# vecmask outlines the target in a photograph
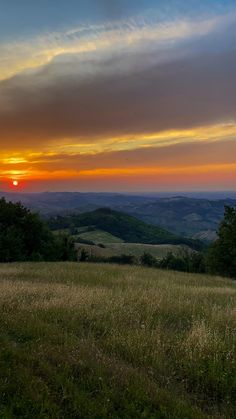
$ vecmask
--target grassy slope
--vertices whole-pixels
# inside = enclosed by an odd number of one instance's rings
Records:
[[[89,240],[95,243],[104,243],[102,244],[111,243],[122,243],[122,240],[119,238],[107,232],[100,230],[95,230],[93,231],[87,231],[80,233],[79,232],[79,237],[81,237],[83,239]]]
[[[178,236],[164,229],[157,226],[147,224],[128,214],[112,210],[108,208],[102,208],[94,211],[65,217],[59,217],[51,219],[50,222],[52,229],[56,230],[68,227],[72,225],[77,228],[88,226],[91,226],[96,229],[105,231],[119,238],[123,241],[129,243],[160,244],[185,244],[197,248],[202,245],[193,240]]]
[[[155,257],[159,259],[161,259],[167,255],[168,253],[179,254],[182,250],[183,252],[183,246],[177,245],[154,245],[135,243],[129,244],[131,243],[122,243],[118,244],[114,243],[109,245],[109,249],[113,250],[115,255],[130,254],[131,254],[137,257],[141,257],[145,251],[146,252],[149,253]]]
[[[1,320],[0,339],[0,418],[7,418],[167,418],[178,418],[235,417],[236,366],[235,361],[235,321],[236,283],[224,279],[134,267],[119,267],[111,265],[103,265],[58,263],[32,264],[0,265],[0,316]]]
[[[140,258],[143,254],[145,252],[149,253],[158,259],[162,259],[164,257],[170,252],[174,254],[180,254],[183,250],[183,246],[173,245],[152,245],[136,243],[105,243],[106,248],[102,248],[98,246],[94,246],[83,244],[77,243],[76,247],[80,249],[85,249],[91,256],[98,257],[105,257],[103,258],[114,256],[120,256],[124,254],[128,255],[132,255],[138,258]]]

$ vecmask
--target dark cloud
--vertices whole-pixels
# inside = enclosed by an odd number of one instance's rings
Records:
[[[158,64],[154,58],[155,50],[152,50],[152,58],[149,51],[128,56],[124,52],[123,61],[130,63],[126,67],[122,61],[122,54],[109,59],[100,60],[96,65],[96,72],[81,72],[82,65],[73,60],[73,55],[63,65],[63,60],[57,61],[32,74],[18,76],[0,84],[1,101],[0,110],[0,143],[2,147],[10,140],[14,145],[22,143],[26,146],[63,138],[80,138],[89,142],[103,139],[108,136],[154,132],[178,128],[186,128],[236,119],[236,50],[232,48],[222,48],[218,52],[216,48],[212,51],[203,49],[193,54],[189,54]],[[89,65],[93,66],[93,60]]]

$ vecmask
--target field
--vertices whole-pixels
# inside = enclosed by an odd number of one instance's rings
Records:
[[[0,265],[0,316],[1,320],[0,339],[0,418],[17,418],[164,418],[234,418],[236,411],[236,338],[235,334],[236,318],[236,282],[208,276],[178,273],[138,267],[69,263],[27,263],[23,264]]]
[[[84,249],[88,252],[89,256],[96,257],[108,258],[114,256],[119,256],[123,254],[132,255],[138,258],[142,256],[144,252],[150,253],[150,254],[158,259],[162,259],[164,257],[170,252],[174,254],[180,254],[184,248],[190,249],[186,246],[176,245],[154,245],[134,243],[106,243],[104,248],[96,245],[89,245],[77,243],[76,246],[77,249]]]
[[[88,231],[80,232],[82,228],[77,230],[79,230],[79,237],[81,237],[83,239],[92,241],[96,244],[103,243],[122,243],[123,241],[119,238],[107,232],[100,230]]]

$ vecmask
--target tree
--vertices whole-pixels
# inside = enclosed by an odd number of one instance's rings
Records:
[[[7,202],[3,197],[0,201],[0,262],[25,261],[38,261],[43,260],[47,261],[66,260],[74,260],[75,250],[71,250],[74,245],[68,239],[56,237],[50,230],[46,223],[43,222],[37,214],[32,213],[20,203]]]
[[[81,262],[85,262],[89,260],[89,255],[87,251],[83,248],[82,249],[80,255],[79,261]]]
[[[57,254],[57,259],[61,261],[75,261],[77,260],[77,256],[75,248],[75,243],[73,238],[67,234],[63,233],[56,236],[55,237],[55,246]]]
[[[225,209],[224,219],[220,225],[218,232],[218,238],[210,248],[208,252],[207,258],[207,262],[208,270],[212,273],[230,277],[236,278],[236,209],[228,206],[226,206]]]

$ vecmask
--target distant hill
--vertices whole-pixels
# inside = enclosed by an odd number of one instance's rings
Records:
[[[131,205],[121,206],[120,209],[150,224],[155,224],[180,235],[212,241],[216,238],[216,232],[220,223],[223,218],[225,205],[232,206],[236,206],[236,200],[232,199],[214,200],[201,199],[182,197],[173,197],[158,199],[150,203],[144,203],[135,207],[135,208]]]
[[[48,216],[61,213],[82,212],[91,211],[103,207],[110,207],[115,209],[118,206],[130,206],[133,208],[142,204],[147,204],[153,202],[154,198],[150,197],[112,193],[91,193],[69,192],[54,192],[32,193],[2,192],[0,192],[0,197],[4,197],[13,202],[21,202],[30,209],[38,211],[42,214]]]
[[[0,196],[5,196],[7,200],[15,201],[20,201],[30,209],[40,212],[40,214],[46,217],[60,214],[65,215],[73,213],[83,213],[104,207],[108,207],[114,210],[127,213],[149,224],[159,226],[178,235],[210,241],[215,239],[217,230],[220,222],[223,218],[225,205],[236,206],[236,199],[233,200],[234,194],[229,192],[228,199],[226,193],[210,194],[199,194],[198,198],[194,197],[180,196],[168,196],[142,195],[138,196],[114,193],[90,193],[68,192],[20,193],[14,193],[0,192]]]
[[[87,228],[89,226],[97,230],[101,230],[110,234],[118,238],[127,243],[159,244],[181,244],[189,246],[196,249],[201,248],[201,242],[178,236],[164,229],[157,226],[150,225],[132,216],[125,213],[113,210],[109,208],[102,208],[94,211],[81,214],[76,214],[68,216],[61,216],[53,217],[50,221],[50,227],[56,230],[59,229],[70,228],[72,229],[86,226]]]

